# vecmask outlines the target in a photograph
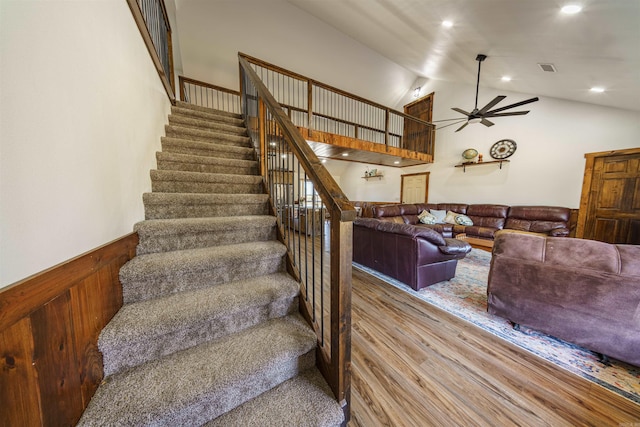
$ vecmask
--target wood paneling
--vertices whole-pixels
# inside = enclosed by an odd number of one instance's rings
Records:
[[[122,305],[122,291],[118,276],[119,268],[135,255],[138,236],[133,233],[8,287],[0,291],[0,403],[0,426],[75,425],[103,377],[102,359],[97,347],[98,334]]]

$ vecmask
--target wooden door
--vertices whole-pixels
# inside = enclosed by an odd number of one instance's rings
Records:
[[[405,119],[404,126],[403,142],[401,147],[408,150],[426,153],[428,148],[431,143],[432,133],[426,130],[423,125]],[[428,122],[432,122],[433,99],[434,93],[430,94],[404,106],[404,113]]]
[[[428,184],[429,172],[424,173],[401,175],[401,203],[426,203],[428,199]]]
[[[610,243],[627,244],[640,244],[640,147],[635,149],[619,150],[607,152],[585,154],[586,160],[585,173],[576,236]]]

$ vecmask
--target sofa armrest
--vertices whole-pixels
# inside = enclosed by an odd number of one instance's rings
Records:
[[[359,218],[354,221],[355,226],[356,225],[362,226],[384,232],[408,236],[414,238],[421,238],[437,246],[444,246],[447,244],[444,237],[436,231],[428,228],[416,226],[409,224],[402,224],[370,218]]]
[[[446,245],[440,246],[438,248],[443,254],[452,255],[457,255],[466,254],[470,252],[472,248],[470,244],[462,240],[457,239],[453,238],[445,238]]]

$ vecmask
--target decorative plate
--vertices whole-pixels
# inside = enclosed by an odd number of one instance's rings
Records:
[[[512,140],[508,139],[504,139],[499,141],[492,145],[490,149],[490,154],[492,158],[500,160],[505,159],[509,157],[514,154],[517,148],[517,144]]]
[[[472,148],[464,150],[461,156],[466,160],[470,160],[474,158],[478,155],[478,151]]]

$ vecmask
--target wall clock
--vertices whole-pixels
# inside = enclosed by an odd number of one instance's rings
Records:
[[[499,160],[505,159],[513,155],[517,148],[517,144],[512,140],[508,139],[504,139],[499,141],[492,145],[490,149],[490,154],[492,158]]]

